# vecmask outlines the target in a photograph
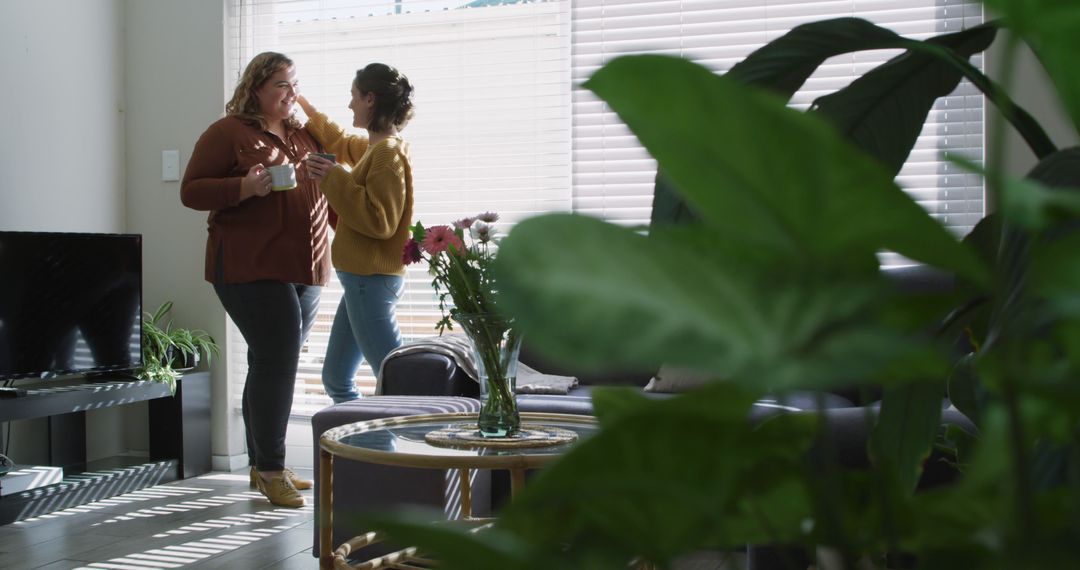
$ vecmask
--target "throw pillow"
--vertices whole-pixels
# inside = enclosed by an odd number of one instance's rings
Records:
[[[697,387],[715,378],[715,374],[688,368],[664,364],[644,388],[645,392],[652,392],[675,393],[687,391]]]

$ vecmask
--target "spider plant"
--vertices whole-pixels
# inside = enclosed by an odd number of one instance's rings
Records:
[[[142,379],[166,383],[174,393],[176,381],[181,375],[179,370],[191,368],[198,364],[200,353],[209,362],[213,355],[220,355],[220,349],[215,340],[204,330],[173,327],[170,315],[174,303],[169,301],[164,303],[153,313],[145,313],[142,329],[142,352],[143,364],[135,373]]]

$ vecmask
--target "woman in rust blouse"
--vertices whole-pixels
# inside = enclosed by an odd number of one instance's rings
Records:
[[[314,319],[322,286],[328,282],[330,267],[327,233],[327,203],[304,165],[305,156],[322,148],[293,116],[298,90],[294,63],[283,54],[268,52],[257,55],[247,66],[226,109],[226,116],[209,126],[195,146],[181,186],[181,200],[188,207],[209,212],[205,275],[248,345],[248,372],[242,397],[252,484],[277,506],[301,507],[306,501],[298,491],[312,486],[285,467],[285,439],[300,351]],[[295,169],[296,187],[274,192],[268,167],[291,164]]]

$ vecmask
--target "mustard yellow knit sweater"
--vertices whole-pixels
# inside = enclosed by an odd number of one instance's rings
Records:
[[[412,224],[413,204],[413,185],[408,143],[397,136],[392,136],[371,147],[367,138],[345,134],[343,130],[321,113],[315,113],[304,127],[330,152],[336,155],[337,163],[351,166],[351,172],[339,166],[332,169],[322,181],[320,188],[339,217],[331,252],[333,266],[339,270],[361,275],[382,274],[386,275],[403,274],[402,251],[408,237],[408,227]]]

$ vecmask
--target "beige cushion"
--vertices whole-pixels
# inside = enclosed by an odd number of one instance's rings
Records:
[[[683,392],[695,388],[716,377],[715,374],[704,372],[698,370],[665,364],[659,370],[644,388],[645,392],[657,392],[672,393]]]

